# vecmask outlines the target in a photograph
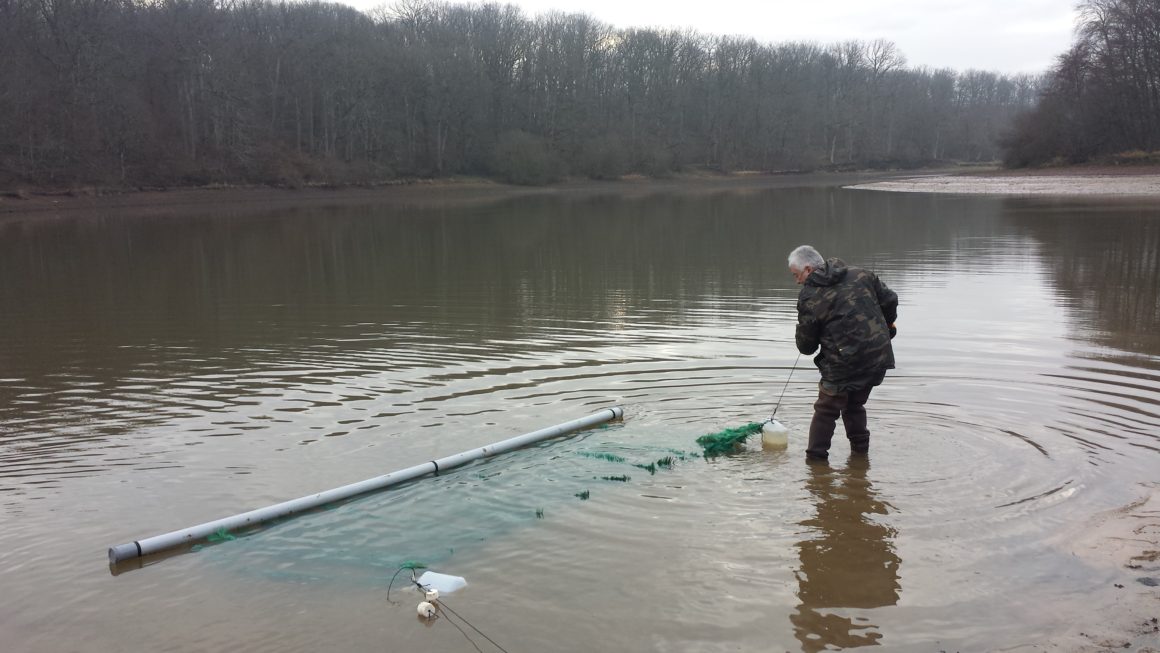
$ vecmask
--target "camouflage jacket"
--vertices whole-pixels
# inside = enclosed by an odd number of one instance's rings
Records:
[[[882,372],[895,366],[891,342],[894,332],[891,327],[897,316],[897,295],[868,270],[846,266],[840,259],[832,258],[826,261],[826,266],[813,271],[805,281],[798,298],[798,322],[796,330],[796,344],[801,353],[808,355],[821,348],[814,360],[828,386],[836,386],[839,392],[857,390],[880,382]]]

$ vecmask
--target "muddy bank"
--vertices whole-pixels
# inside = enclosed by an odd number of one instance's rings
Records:
[[[410,183],[360,187],[327,187],[281,188],[262,186],[221,186],[189,188],[112,190],[108,189],[77,189],[68,191],[8,193],[0,196],[0,217],[20,215],[39,215],[43,216],[84,213],[173,215],[219,208],[237,211],[289,208],[301,205],[316,205],[386,201],[410,202],[452,196],[466,201],[513,193],[515,187],[507,187],[481,180],[464,180],[419,180]]]
[[[44,216],[74,214],[81,212],[99,213],[172,215],[228,208],[232,213],[304,206],[386,204],[438,204],[492,201],[525,195],[650,194],[658,192],[708,192],[795,187],[835,186],[864,183],[899,178],[903,172],[866,172],[861,173],[836,173],[738,174],[720,175],[693,174],[662,178],[630,177],[613,181],[579,180],[539,187],[509,185],[476,178],[415,181],[374,186],[326,188],[221,187],[116,191],[79,190],[53,193],[27,193],[0,195],[0,217],[40,215]]]
[[[1160,167],[1107,167],[1093,167],[979,172],[952,175],[933,174],[851,185],[846,187],[853,189],[901,192],[969,194],[1069,196],[1160,197]]]
[[[907,192],[972,194],[1160,197],[1160,166],[1095,166],[1010,170],[984,167],[927,170],[917,176],[913,171],[894,171],[714,174],[694,173],[665,178],[628,177],[612,181],[576,180],[538,187],[510,185],[479,178],[422,179],[367,186],[284,188],[261,186],[224,186],[164,189],[77,189],[66,191],[28,191],[0,193],[0,216],[71,214],[75,212],[177,214],[224,208],[237,212],[315,205],[353,205],[383,203],[439,204],[496,200],[524,195],[551,194],[650,194],[656,192],[706,192],[796,187],[840,186],[855,189]]]
[[[1111,579],[1108,586],[1088,597],[1091,610],[1088,618],[1076,622],[1049,641],[1005,650],[1011,653],[1026,653],[1056,651],[1074,653],[1093,653],[1107,651],[1134,651],[1138,653],[1160,653],[1160,483],[1140,484],[1140,498],[1125,506],[1096,516],[1088,525],[1083,536],[1060,544],[1063,549],[1089,565],[1108,569]]]

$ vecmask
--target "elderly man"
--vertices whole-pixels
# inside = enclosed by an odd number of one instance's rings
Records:
[[[798,284],[803,286],[799,294],[796,344],[802,354],[810,355],[820,347],[821,351],[814,360],[822,375],[806,452],[808,459],[823,460],[827,458],[837,419],[841,416],[853,453],[867,453],[869,446],[869,434],[864,406],[872,389],[883,381],[886,370],[895,367],[891,340],[896,335],[897,295],[868,270],[850,267],[838,258],[824,259],[812,246],[804,245],[793,250],[788,257],[789,270]]]

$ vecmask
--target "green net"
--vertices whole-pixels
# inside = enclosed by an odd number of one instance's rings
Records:
[[[731,428],[701,436],[695,441],[704,448],[704,456],[708,458],[732,452],[745,441],[748,437],[761,431],[762,423],[750,423],[741,427]]]
[[[616,463],[623,463],[647,471],[651,475],[655,475],[659,469],[666,469],[671,470],[676,462],[700,456],[699,454],[673,449],[664,449],[672,454],[647,463],[639,463],[631,462],[624,457],[611,453],[595,451],[581,451],[576,453],[584,457]],[[617,477],[613,476],[605,476],[602,480],[626,482],[630,480],[628,476]]]
[[[626,462],[625,458],[612,453],[602,452],[581,451],[577,452],[582,456],[595,459],[605,460],[610,462],[621,463]]]
[[[237,540],[236,536],[228,532],[226,528],[223,527],[206,537],[206,541],[214,543]]]

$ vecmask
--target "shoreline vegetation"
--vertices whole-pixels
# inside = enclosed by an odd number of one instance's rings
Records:
[[[42,3],[16,3],[0,16],[0,87],[21,90],[0,96],[0,189],[17,198],[45,188],[104,189],[247,187],[303,188],[364,187],[472,177],[534,187],[579,179],[665,178],[695,169],[729,175],[748,170],[832,171],[917,169],[959,161],[978,165],[1000,160],[1009,167],[1072,165],[1127,154],[1155,161],[1160,143],[1160,5],[1126,0],[1082,0],[1074,45],[1043,75],[913,67],[896,45],[888,40],[762,43],[750,38],[674,30],[611,27],[583,13],[527,16],[516,6],[412,0],[365,13],[337,3],[265,0],[243,3],[55,0]]]
[[[409,0],[367,14],[338,3],[261,0],[241,3],[180,0],[165,2],[56,0],[15,3],[0,13],[0,86],[20,93],[0,93],[0,189],[51,187],[182,187],[243,184],[295,187],[356,184],[379,180],[480,176],[530,186],[572,178],[617,179],[629,174],[662,177],[692,168],[722,171],[898,168],[954,161],[993,161],[1001,158],[1000,136],[1037,101],[1039,75],[912,67],[895,44],[886,40],[764,43],[750,38],[651,28],[618,28],[581,13],[528,16],[512,5]]]

